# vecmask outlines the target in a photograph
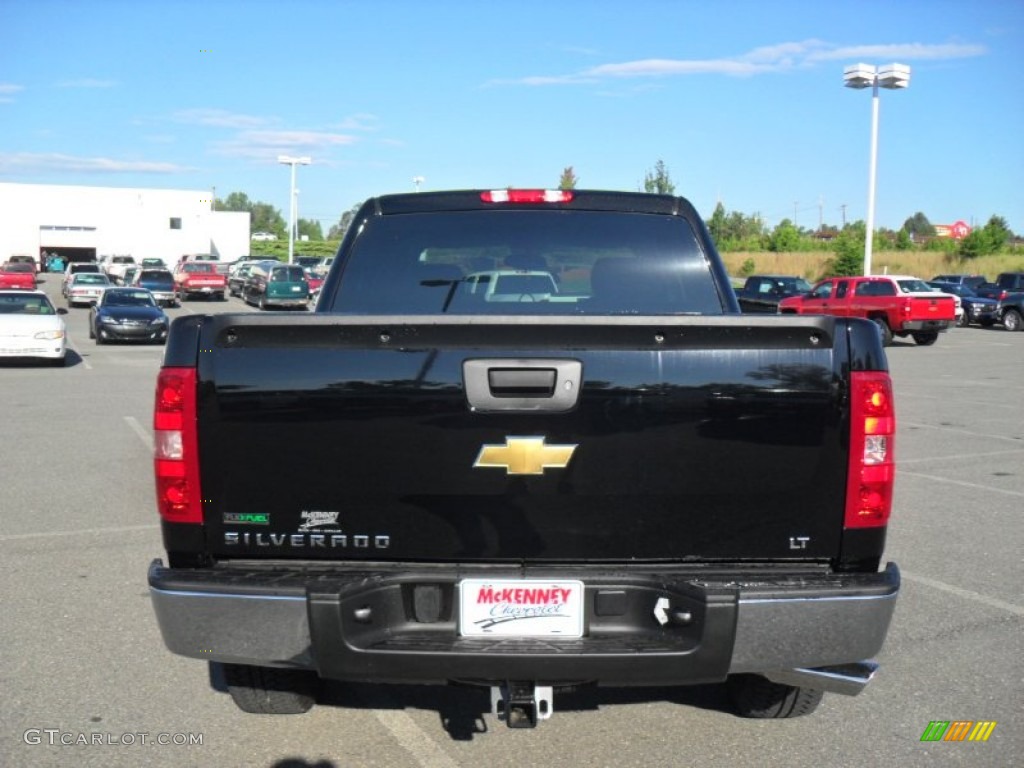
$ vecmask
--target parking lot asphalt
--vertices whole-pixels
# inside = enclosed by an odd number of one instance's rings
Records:
[[[97,345],[86,337],[86,309],[74,309],[67,316],[73,353],[66,368],[0,365],[0,395],[4,416],[0,470],[0,765],[25,766],[370,766],[447,768],[451,766],[1007,766],[1024,764],[1024,564],[1024,334],[981,328],[953,329],[930,348],[899,341],[887,351],[896,391],[898,476],[886,556],[903,569],[903,588],[877,677],[858,698],[828,695],[815,715],[788,721],[742,720],[729,712],[719,685],[680,689],[585,689],[555,696],[555,716],[533,731],[508,730],[490,715],[486,692],[452,687],[332,686],[319,706],[302,716],[259,717],[238,712],[227,695],[212,688],[205,664],[167,653],[154,620],[145,577],[149,561],[163,556],[151,480],[151,408],[161,346]],[[931,721],[996,721],[988,742],[923,742],[920,738]],[[226,302],[192,302],[170,312],[251,311],[234,298]],[[46,278],[50,296],[60,294],[57,278]]]

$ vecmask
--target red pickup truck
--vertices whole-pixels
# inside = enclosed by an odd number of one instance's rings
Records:
[[[937,340],[938,334],[955,323],[955,299],[950,295],[937,291],[919,278],[899,275],[873,276],[859,277],[834,277],[821,280],[809,293],[784,299],[779,305],[779,314],[815,314],[864,318],[874,321],[879,328],[885,346],[891,344],[893,336],[905,337],[910,335],[918,345],[931,345]]]
[[[227,289],[227,277],[217,271],[216,263],[211,261],[194,261],[179,264],[174,273],[175,288],[179,303],[184,300],[199,296],[221,300],[225,300]]]

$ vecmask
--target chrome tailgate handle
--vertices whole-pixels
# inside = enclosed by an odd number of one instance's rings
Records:
[[[463,361],[463,377],[464,389],[470,409],[477,412],[518,411],[551,413],[571,410],[576,405],[582,377],[582,363],[576,360],[554,359],[476,359]]]

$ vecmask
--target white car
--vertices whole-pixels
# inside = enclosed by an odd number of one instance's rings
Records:
[[[464,278],[465,289],[468,294],[478,296],[489,302],[549,301],[558,294],[557,285],[552,275],[548,271],[507,269],[472,273]]]
[[[67,313],[65,309],[56,309],[43,291],[3,290],[0,294],[0,358],[37,358],[47,360],[57,366],[64,366],[66,351],[66,327],[62,315]]]
[[[110,279],[114,283],[119,283],[123,281],[126,271],[130,267],[135,266],[136,262],[132,256],[124,255],[115,255],[107,258],[101,265],[101,269]]]
[[[72,276],[67,288],[66,296],[69,308],[79,304],[89,304],[93,302],[99,302],[107,288],[114,287],[111,281],[105,274],[87,273],[79,273]]]
[[[272,233],[266,232],[254,232],[251,236],[251,241],[275,241],[278,239],[276,235]]]

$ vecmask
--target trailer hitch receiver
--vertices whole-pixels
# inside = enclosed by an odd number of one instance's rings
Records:
[[[553,712],[553,688],[549,686],[536,686],[534,682],[508,681],[491,688],[492,711],[511,728],[535,728],[539,720],[549,719]]]

